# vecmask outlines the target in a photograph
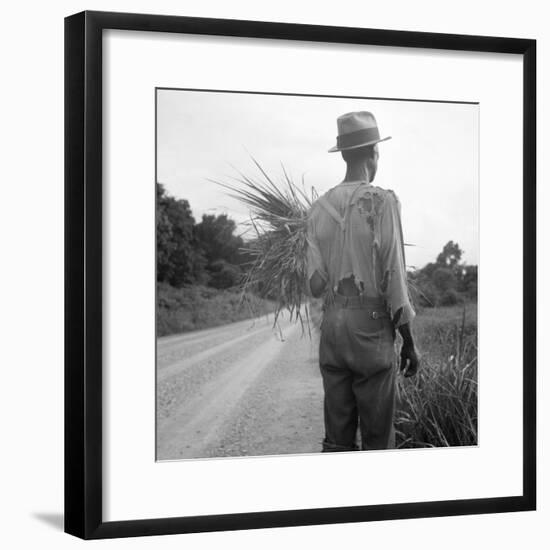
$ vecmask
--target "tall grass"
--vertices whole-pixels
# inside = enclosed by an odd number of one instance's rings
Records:
[[[420,369],[416,376],[409,378],[399,377],[396,422],[398,447],[439,447],[477,445],[478,407],[477,322],[475,304],[469,306],[425,310],[418,315],[415,324],[415,331],[419,348],[422,352]]]

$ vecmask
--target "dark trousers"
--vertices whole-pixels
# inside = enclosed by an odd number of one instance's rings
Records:
[[[357,450],[356,435],[359,426],[361,440],[361,449],[385,449],[395,447],[394,418],[396,377],[394,344],[395,334],[391,321],[385,311],[384,304],[377,300],[360,300],[358,296],[339,300],[326,307],[321,328],[320,351],[320,366],[325,394],[324,404],[325,436],[323,443],[323,451],[342,451]]]

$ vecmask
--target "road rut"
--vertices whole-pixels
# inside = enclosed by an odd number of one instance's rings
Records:
[[[157,347],[157,460],[168,460],[230,456],[307,453],[320,451],[323,432],[322,409],[323,390],[317,363],[317,335],[302,334],[301,324],[280,320],[278,330],[273,330],[273,320],[264,318],[254,321],[243,321],[217,328],[158,339]]]

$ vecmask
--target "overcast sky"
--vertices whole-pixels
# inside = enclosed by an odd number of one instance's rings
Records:
[[[382,137],[392,136],[391,140],[379,144],[380,157],[375,185],[395,190],[401,201],[405,242],[415,244],[407,249],[407,265],[421,267],[434,259],[448,240],[458,242],[468,263],[478,264],[478,105],[473,105],[361,99],[305,97],[236,93],[159,90],[157,105],[157,181],[164,184],[170,194],[188,200],[197,221],[206,213],[226,213],[240,224],[248,218],[248,211],[237,201],[227,196],[226,190],[207,180],[227,180],[235,174],[232,165],[247,174],[257,174],[250,157],[250,153],[272,174],[281,175],[281,162],[298,182],[304,175],[306,187],[314,187],[320,195],[343,180],[346,165],[340,154],[326,152],[336,141],[336,118],[349,111],[368,110],[375,115]]]

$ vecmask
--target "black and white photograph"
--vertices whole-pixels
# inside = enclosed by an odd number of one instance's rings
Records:
[[[101,540],[101,549],[330,550],[344,546],[389,550],[544,549],[550,522],[550,476],[543,475],[550,423],[550,349],[547,345],[550,267],[549,162],[550,111],[540,104],[550,93],[550,33],[544,2],[465,1],[453,5],[432,0],[381,2],[134,1],[40,3],[32,0],[5,4],[3,76],[4,182],[3,356],[2,549],[72,550]]]
[[[476,446],[478,441],[479,104],[471,102],[323,96],[239,91],[159,88],[155,90],[156,128],[156,461],[231,457]]]

